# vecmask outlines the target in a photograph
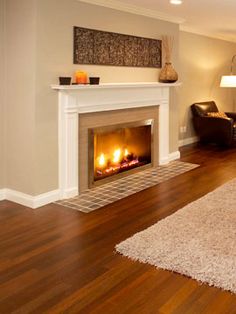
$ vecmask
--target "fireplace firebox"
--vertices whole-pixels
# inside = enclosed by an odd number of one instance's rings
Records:
[[[88,130],[89,138],[88,160],[89,162],[88,168],[89,174],[89,185],[90,187],[110,181],[112,181],[122,176],[127,175],[132,172],[139,171],[152,165],[153,135],[153,126],[154,120],[152,119],[147,120],[109,126],[94,128]]]

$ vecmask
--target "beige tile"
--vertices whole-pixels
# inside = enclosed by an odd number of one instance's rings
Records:
[[[119,179],[111,183],[104,184],[103,186],[84,191],[82,195],[69,199],[56,202],[63,206],[78,210],[84,213],[88,213],[131,195],[165,181],[176,176],[191,170],[199,166],[200,165],[192,164],[178,161],[174,161],[169,164],[148,169],[125,178]]]

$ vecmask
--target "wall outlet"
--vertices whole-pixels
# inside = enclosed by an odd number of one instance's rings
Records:
[[[186,131],[186,126],[181,126],[180,129],[180,133],[186,133],[187,129]]]

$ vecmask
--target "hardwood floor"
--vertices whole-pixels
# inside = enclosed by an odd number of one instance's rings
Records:
[[[53,204],[34,210],[6,201],[0,203],[0,314],[17,313],[99,313],[110,314],[135,313],[139,314],[174,313],[225,313],[236,313],[236,295],[221,290],[207,285],[201,285],[197,282],[184,276],[155,268],[151,266],[131,261],[114,252],[115,245],[138,231],[142,230],[174,212],[190,202],[200,197],[236,176],[236,147],[225,151],[215,147],[188,146],[182,149],[182,160],[201,164],[199,168],[182,175],[89,214],[85,214]]]

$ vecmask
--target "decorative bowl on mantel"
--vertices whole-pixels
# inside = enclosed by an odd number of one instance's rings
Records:
[[[71,85],[71,77],[59,77],[59,81],[60,85]]]
[[[89,81],[90,85],[99,85],[100,79],[100,77],[89,77]]]

